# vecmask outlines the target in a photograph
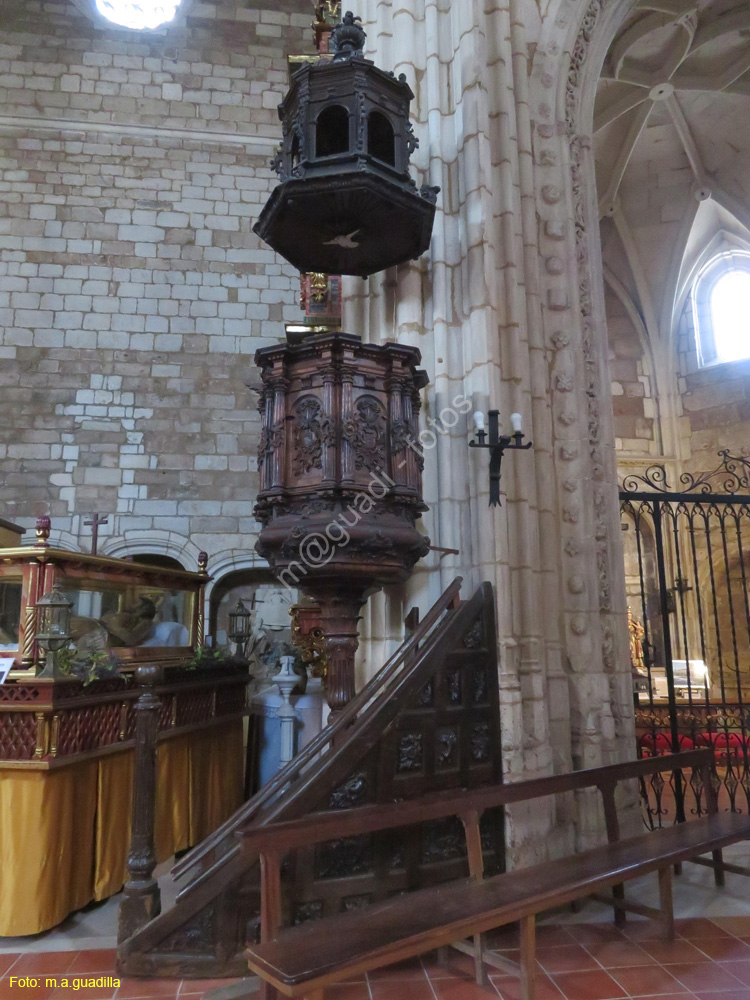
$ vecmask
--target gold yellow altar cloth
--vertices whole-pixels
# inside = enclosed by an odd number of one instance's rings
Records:
[[[0,769],[0,937],[35,934],[59,924],[69,913],[119,891],[125,879],[132,803],[133,750],[127,750],[49,770]],[[205,837],[238,808],[242,800],[242,719],[160,741],[157,753],[157,801],[155,831],[157,860],[161,862]]]

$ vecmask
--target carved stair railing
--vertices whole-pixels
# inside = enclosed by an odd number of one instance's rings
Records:
[[[337,717],[333,723],[325,728],[302,750],[300,754],[286,765],[252,798],[209,837],[190,852],[173,867],[171,874],[177,881],[197,867],[200,871],[178,892],[177,901],[196,888],[229,859],[240,851],[234,833],[251,822],[263,821],[274,803],[279,801],[287,788],[298,782],[315,766],[321,753],[329,747],[336,744],[338,738],[388,690],[386,697],[390,697],[390,686],[405,663],[412,663],[412,659],[426,643],[445,613],[457,605],[462,579],[458,577],[437,601],[411,636],[406,639],[381,669]]]
[[[119,969],[133,975],[176,975],[206,977],[243,974],[241,949],[252,928],[252,914],[258,912],[257,864],[240,856],[235,835],[241,829],[278,819],[298,817],[321,809],[411,797],[434,788],[456,787],[501,780],[494,602],[491,586],[483,585],[470,601],[459,601],[460,579],[453,583],[420,624],[376,676],[319,737],[219,829],[173,868],[175,879],[188,879],[174,905],[119,946]],[[322,911],[322,906],[348,906],[346,900],[310,901],[310,893],[322,895],[309,870],[293,872],[290,877],[308,903],[301,906],[299,920]],[[421,786],[414,761],[423,754]],[[391,878],[389,891],[401,891],[398,879]],[[495,846],[498,863],[503,849],[498,838]],[[465,744],[460,754],[455,741]],[[467,694],[470,683],[477,689]]]

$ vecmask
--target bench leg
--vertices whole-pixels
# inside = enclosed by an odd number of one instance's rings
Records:
[[[667,940],[674,940],[675,932],[673,910],[672,879],[672,867],[670,866],[658,870],[660,906],[665,936]]]
[[[324,989],[316,989],[310,991],[305,994],[305,1000],[323,1000],[324,994]]]
[[[626,910],[620,906],[614,905],[614,922],[617,928],[623,928],[626,924]],[[625,901],[625,888],[624,884],[619,884],[612,887],[612,893],[614,901]]]
[[[723,863],[723,851],[720,849],[712,851],[712,855],[714,864],[714,871],[715,885],[722,888],[725,884],[725,873]]]
[[[259,995],[259,1000],[278,1000],[278,992],[275,987],[261,979]]]
[[[439,967],[443,967],[447,965],[449,960],[450,949],[449,946],[442,946],[436,949],[436,961]]]
[[[474,948],[475,983],[479,986],[486,986],[489,982],[483,957],[485,942],[483,934],[477,934],[473,936]]]
[[[521,995],[522,1000],[534,1000],[535,994],[535,915],[521,917],[520,923],[520,935]]]

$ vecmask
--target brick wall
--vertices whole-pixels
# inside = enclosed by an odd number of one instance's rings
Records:
[[[89,21],[69,0],[0,0],[0,383],[0,515],[28,525],[37,512],[49,511],[54,527],[74,539],[86,533],[80,514],[96,509],[112,515],[104,534],[135,539],[142,533],[162,534],[176,550],[187,540],[212,555],[234,549],[252,551],[255,527],[250,510],[257,490],[255,463],[258,421],[253,394],[247,388],[255,350],[283,336],[283,322],[298,319],[296,272],[261,243],[250,229],[276,179],[267,166],[280,132],[276,108],[288,82],[286,55],[312,51],[310,0],[289,0],[281,11],[270,0],[216,1],[193,4],[188,15],[162,32],[134,32]]]

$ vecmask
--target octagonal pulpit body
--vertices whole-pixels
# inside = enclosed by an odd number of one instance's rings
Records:
[[[344,586],[357,593],[408,579],[417,560],[429,552],[429,539],[417,530],[416,522],[426,508],[422,498],[421,474],[423,463],[418,443],[419,390],[427,384],[427,375],[417,367],[422,357],[416,348],[390,343],[381,346],[363,344],[360,338],[343,332],[312,337],[298,344],[264,348],[255,354],[263,382],[260,404],[263,425],[259,455],[260,489],[254,513],[263,526],[256,547],[280,580],[317,598]]]
[[[409,160],[418,143],[409,120],[409,105],[414,96],[403,75],[398,78],[377,68],[360,50],[366,36],[350,13],[334,31],[331,38],[336,53],[332,61],[305,64],[294,73],[291,89],[278,109],[283,126],[283,142],[272,165],[281,178],[253,230],[300,271],[366,276],[420,256],[429,246],[439,188],[424,185],[419,191],[409,173]]]

